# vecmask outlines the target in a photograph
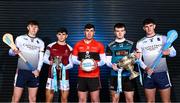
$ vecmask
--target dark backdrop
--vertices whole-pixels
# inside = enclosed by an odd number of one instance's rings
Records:
[[[154,18],[157,22],[157,32],[161,34],[166,35],[167,31],[171,29],[176,29],[179,33],[180,21],[180,6],[180,1],[176,0],[110,0],[101,1],[91,0],[82,0],[74,1],[76,0],[69,1],[65,0],[63,1],[53,0],[49,1],[45,0],[30,0],[26,1],[22,0],[17,1],[13,0],[12,1],[0,0],[0,38],[6,32],[13,33],[15,37],[22,34],[26,34],[26,24],[28,20],[33,19],[38,20],[40,24],[40,31],[37,35],[45,41],[46,45],[56,40],[55,34],[57,29],[61,26],[67,27],[69,32],[69,36],[67,41],[72,47],[78,41],[83,38],[83,28],[86,23],[90,23],[94,24],[96,28],[96,32],[95,39],[102,42],[106,46],[114,37],[113,32],[113,28],[114,24],[118,22],[122,22],[126,24],[127,28],[127,33],[125,37],[135,42],[141,38],[145,35],[142,29],[142,22],[144,18],[150,17]],[[7,46],[0,39],[0,102],[6,102],[11,100],[15,70],[16,70],[17,57],[11,57],[7,55],[9,47]],[[180,42],[179,38],[175,41],[174,46],[177,51],[177,56],[174,58],[168,58],[168,64],[171,78],[173,86],[172,89],[172,101],[180,101],[180,82],[180,68],[179,70],[180,63],[179,46]],[[110,101],[109,91],[108,89],[109,69],[105,65],[101,69],[101,77],[102,87],[100,96],[102,102],[106,102]],[[74,66],[74,68],[70,70],[70,82],[71,88],[70,92],[69,101],[74,102],[78,101],[76,88],[77,74],[77,66]],[[44,101],[45,85],[47,74],[47,65],[44,65],[42,69],[41,76],[41,82],[38,93],[38,101]],[[136,101],[145,101],[142,85],[141,87],[138,82],[137,87],[137,92],[135,93],[135,97]],[[21,101],[27,101],[27,89],[22,98]],[[58,101],[58,94],[55,95],[55,101]],[[159,94],[157,94],[157,101],[160,101]]]

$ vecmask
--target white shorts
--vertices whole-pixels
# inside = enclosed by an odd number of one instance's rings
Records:
[[[69,84],[69,80],[65,80],[63,84],[62,81],[63,80],[60,80],[58,85],[60,90],[69,90],[70,89]],[[52,78],[48,78],[47,81],[46,85],[46,89],[54,90],[53,81],[53,79]]]

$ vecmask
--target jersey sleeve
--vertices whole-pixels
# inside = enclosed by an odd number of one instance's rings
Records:
[[[69,64],[65,66],[66,69],[70,69],[74,67],[73,66],[72,55],[70,55],[69,58]]]
[[[136,47],[136,52],[139,52],[140,54],[140,58],[138,59],[140,67],[144,69],[147,67],[143,61],[142,58],[143,58],[141,45],[140,42],[137,42]]]
[[[140,42],[137,42],[136,47],[136,51],[141,53],[142,51],[141,45]]]
[[[99,44],[100,51],[99,52],[100,60],[101,61],[97,62],[98,66],[101,66],[105,64],[106,62],[106,57],[104,49],[104,45],[100,43]]]
[[[71,53],[69,56],[68,60],[69,62],[65,67],[66,69],[70,69],[73,68],[72,53],[73,49],[70,45],[67,44],[68,48],[70,49]]]
[[[43,59],[43,62],[50,65],[50,59],[49,61],[50,53],[50,46],[48,45],[45,52]]]
[[[37,70],[39,70],[40,71],[42,67],[43,63],[44,49],[44,43],[45,42],[41,41],[41,46],[39,52],[39,58]]]
[[[72,55],[77,56],[78,56],[78,43],[76,44],[75,45],[73,49]]]
[[[75,45],[73,49],[72,56],[72,62],[75,64],[80,65],[81,61],[78,60],[78,43],[76,44]]]
[[[132,47],[130,51],[131,54],[133,52],[136,51],[136,43],[134,43],[133,42]]]
[[[108,67],[112,67],[112,61],[111,63],[112,57],[112,52],[109,45],[107,45],[106,50],[106,64]]]
[[[109,44],[106,48],[106,56],[112,56],[112,52],[109,46]]]
[[[103,54],[105,54],[104,47],[104,45],[100,43],[99,42],[100,52],[98,53]]]

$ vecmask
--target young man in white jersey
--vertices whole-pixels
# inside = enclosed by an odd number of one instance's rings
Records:
[[[44,63],[48,64],[50,65],[49,69],[47,82],[46,87],[46,102],[53,102],[54,92],[58,91],[59,88],[60,90],[61,97],[61,101],[62,103],[66,103],[68,102],[69,88],[70,90],[69,81],[69,69],[73,67],[73,64],[71,60],[72,47],[68,44],[67,45],[66,40],[68,36],[68,32],[66,28],[62,27],[61,28],[57,30],[57,35],[56,33],[57,39],[57,41],[49,44],[45,52],[44,59]],[[54,81],[53,83],[54,78],[57,79],[56,84],[57,82],[57,87],[54,86]],[[55,69],[56,71],[56,72],[53,76],[54,71],[52,70]],[[63,75],[63,69],[65,69],[64,71],[66,75]],[[57,62],[56,60],[58,60],[58,61],[57,65],[53,63]],[[61,64],[59,63],[63,63],[62,64],[61,66],[57,66]],[[63,64],[64,68],[62,66]],[[58,78],[55,78],[56,77]]]
[[[12,102],[14,103],[19,102],[20,99],[23,92],[24,87],[28,87],[29,101],[30,102],[36,102],[36,96],[39,84],[39,73],[41,69],[43,62],[43,60],[44,42],[36,36],[39,29],[39,25],[37,21],[33,20],[32,20],[28,22],[27,29],[28,30],[27,34],[18,36],[15,41],[16,47],[17,45],[18,50],[14,50],[10,49],[9,51],[9,55],[14,56],[18,54],[19,53],[21,53],[24,57],[32,66],[32,68],[29,67],[22,59],[23,58],[18,58],[17,71],[15,77],[14,86],[14,90],[12,98]]]
[[[140,62],[140,66],[145,70],[144,77],[144,82],[145,95],[148,103],[149,102],[155,102],[155,96],[156,90],[159,90],[161,97],[163,103],[171,102],[170,98],[171,86],[170,80],[168,72],[168,69],[165,56],[169,56],[172,57],[176,56],[176,51],[173,46],[172,46],[166,50],[162,51],[163,55],[158,65],[153,69],[152,70],[152,66],[155,60],[159,54],[163,46],[166,42],[166,36],[160,35],[155,33],[156,24],[154,20],[150,18],[143,20],[143,29],[146,33],[146,37],[145,37],[138,41],[136,46],[137,50],[138,53],[139,51]]]

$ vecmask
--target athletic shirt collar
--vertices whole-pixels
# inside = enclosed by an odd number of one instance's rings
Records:
[[[34,38],[35,40],[36,36],[34,37],[32,37],[27,34],[26,35],[30,38]]]
[[[120,43],[125,41],[127,39],[124,38],[122,39],[115,39],[115,43],[116,42]]]
[[[95,40],[93,39],[92,38],[91,42],[87,43],[89,44],[93,43]],[[87,44],[85,41],[85,39],[83,39],[83,41],[86,45]]]
[[[38,37],[32,37],[27,34],[26,35],[32,43],[33,41],[34,43],[34,40]]]
[[[158,34],[156,34],[150,37],[146,36],[146,38],[152,38],[156,36]]]

